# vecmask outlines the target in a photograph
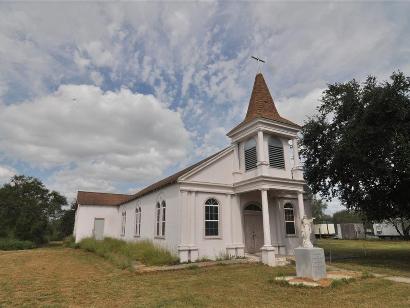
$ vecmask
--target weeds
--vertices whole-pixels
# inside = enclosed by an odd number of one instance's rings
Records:
[[[352,282],[355,279],[349,279],[344,278],[340,279],[336,279],[331,282],[330,287],[333,288],[334,288],[346,285]]]
[[[173,255],[166,249],[159,247],[148,241],[142,241],[135,243],[130,243],[120,240],[109,238],[105,238],[104,240],[100,241],[90,238],[85,238],[79,244],[79,248],[95,253],[98,255],[107,259],[122,269],[131,268],[134,261],[139,261],[146,265],[170,265],[179,263],[179,259]]]

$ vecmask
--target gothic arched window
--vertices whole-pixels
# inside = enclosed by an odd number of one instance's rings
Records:
[[[135,236],[140,236],[141,226],[141,207],[139,206],[137,206],[135,210]]]

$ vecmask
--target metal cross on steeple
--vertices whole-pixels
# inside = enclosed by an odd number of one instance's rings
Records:
[[[258,62],[258,71],[260,74],[261,70],[261,63],[265,63],[265,60],[263,60],[257,57],[253,56],[250,57]]]

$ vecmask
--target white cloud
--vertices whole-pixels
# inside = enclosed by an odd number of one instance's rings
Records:
[[[300,97],[287,97],[276,100],[276,105],[281,115],[286,118],[295,122],[300,125],[303,125],[303,122],[309,117],[315,114],[316,109],[319,105],[322,94],[325,89],[316,88],[309,92],[304,96]]]
[[[62,84],[93,84],[106,89],[118,89],[122,86],[153,94],[165,106],[180,113],[185,126],[195,142],[195,155],[203,156],[228,144],[223,134],[243,119],[257,67],[249,56],[256,55],[268,60],[262,69],[280,114],[301,124],[313,112],[322,89],[329,83],[344,81],[354,77],[361,79],[372,73],[384,78],[395,69],[409,70],[410,66],[409,56],[410,40],[405,40],[410,24],[408,3],[397,3],[393,5],[378,3],[370,7],[365,3],[254,3],[218,2],[195,3],[157,2],[109,3],[0,3],[0,96],[9,103],[22,102],[21,98],[36,102],[59,94],[50,94]],[[109,150],[111,142],[123,152],[128,152],[124,140],[94,138],[86,126],[80,124],[76,129],[92,142],[73,148],[71,130],[67,130],[67,144],[58,139],[55,146],[33,135],[35,142],[24,148],[15,143],[8,151],[36,166],[63,166],[59,176],[80,177],[77,171],[81,168],[100,180],[107,176],[94,170],[110,170],[114,177],[128,180],[132,178],[129,174],[159,174],[165,167],[149,163],[135,154],[130,161],[119,155],[106,155],[103,160],[90,161],[92,149]],[[34,131],[43,130],[51,121],[36,121],[48,110],[32,108],[33,117],[23,121]],[[69,115],[83,119],[69,108],[67,103],[62,103],[63,108],[52,114],[66,126],[66,119],[59,114],[67,111]],[[137,149],[151,157],[169,157],[154,147],[155,151]],[[22,142],[20,132],[25,135],[25,130],[15,126],[7,128],[15,131],[13,137]],[[137,171],[123,172],[121,168],[129,169],[124,163],[143,166]],[[88,111],[92,119],[106,117]],[[101,182],[100,186],[111,190],[112,183],[105,184]],[[90,131],[103,131],[105,135],[108,129],[104,127]],[[133,135],[123,133],[131,141],[135,140]],[[116,115],[129,121],[128,114]],[[66,165],[67,161],[75,163],[75,167]],[[121,125],[119,121],[108,125]]]
[[[4,166],[0,165],[0,185],[1,185],[7,182],[15,175],[16,175],[16,170],[10,167],[6,166]]]
[[[184,158],[189,144],[189,136],[178,113],[168,109],[153,96],[134,93],[124,88],[116,92],[103,92],[99,87],[84,85],[64,85],[52,94],[34,100],[11,105],[0,105],[0,151],[11,157],[48,169],[55,168],[63,168],[52,177],[58,183],[72,183],[79,188],[97,187],[112,190],[115,182],[125,181],[135,183],[159,177],[166,168]]]

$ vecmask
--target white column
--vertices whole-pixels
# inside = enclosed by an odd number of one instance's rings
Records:
[[[300,165],[298,149],[297,139],[295,138],[296,139],[292,139],[293,159],[294,157],[294,167],[298,167]]]
[[[238,145],[239,147],[238,143],[235,143],[234,146],[234,150],[233,167],[233,172],[239,172],[240,168],[239,163],[239,154]]]
[[[303,192],[299,191],[297,193],[298,202],[299,214],[300,215],[299,220],[301,220],[305,215],[304,203],[303,198]]]
[[[263,224],[264,238],[264,246],[266,247],[271,246],[271,235],[270,230],[269,211],[268,204],[267,191],[266,189],[262,189],[261,191],[262,205]]]
[[[196,245],[196,237],[197,231],[196,229],[198,228],[197,223],[196,214],[198,205],[196,204],[196,200],[197,192],[193,191],[192,193],[191,191],[190,206],[189,216],[190,222],[190,228],[189,232],[190,244],[189,257],[191,262],[194,262],[199,258],[198,249]]]
[[[190,256],[188,244],[190,239],[189,238],[189,217],[189,196],[187,191],[181,191],[181,196],[180,219],[180,242],[178,246],[178,252],[179,258],[182,263],[190,261]]]
[[[228,206],[222,207],[222,209],[224,213],[224,218],[225,222],[223,225],[226,227],[222,229],[227,232],[226,233],[226,244],[227,242],[226,248],[226,252],[229,256],[236,257],[238,256],[236,251],[236,247],[234,243],[234,226],[236,222],[234,221],[233,202],[233,196],[230,194],[226,194],[226,205]]]
[[[270,224],[268,204],[267,192],[266,188],[261,190],[262,204],[263,227],[264,233],[264,245],[261,249],[262,253],[262,263],[263,263],[270,266],[275,266],[276,264],[275,250],[271,243]]]
[[[181,244],[184,245],[188,244],[189,239],[188,236],[189,225],[188,212],[188,192],[186,191],[181,191],[181,213],[180,211],[181,219]]]
[[[196,207],[197,209],[196,202],[196,192],[191,192],[190,209],[189,213],[190,221],[190,243],[193,247],[196,243],[196,231],[197,227],[196,214]]]
[[[257,152],[258,164],[263,164],[266,162],[265,157],[264,144],[263,131],[261,130],[258,131],[257,146]]]

